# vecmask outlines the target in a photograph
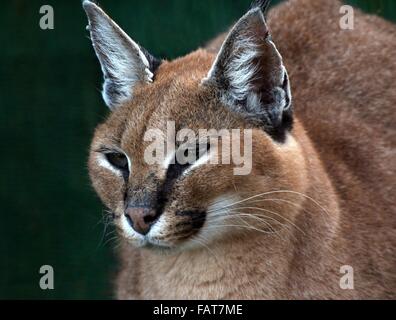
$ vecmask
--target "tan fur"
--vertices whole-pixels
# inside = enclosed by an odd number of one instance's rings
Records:
[[[274,190],[291,190],[305,195],[282,193],[271,196],[288,202],[261,202],[254,205],[282,214],[286,228],[275,224],[276,234],[231,230],[204,246],[163,254],[150,250],[136,248],[125,240],[120,251],[121,265],[117,285],[117,298],[124,299],[328,299],[396,298],[396,246],[395,151],[396,91],[393,87],[396,80],[396,27],[378,18],[356,12],[354,31],[342,31],[339,27],[339,2],[324,0],[291,0],[270,11],[268,24],[290,74],[296,118],[292,134],[284,145],[275,143],[262,131],[254,129],[253,175],[245,177],[232,176],[230,166],[204,167],[174,185],[173,199],[165,211],[169,224],[163,238],[175,245],[181,245],[187,240],[174,238],[173,231],[179,221],[173,216],[177,209],[204,207],[223,194],[236,193],[244,197]],[[143,136],[147,129],[154,128],[165,130],[166,120],[174,120],[182,128],[251,128],[241,117],[215,102],[213,89],[200,85],[216,57],[211,51],[199,50],[190,55],[161,65],[152,84],[135,88],[133,100],[114,111],[96,131],[89,163],[93,185],[106,205],[119,217],[122,213],[124,187],[121,180],[97,165],[95,150],[104,144],[116,144],[134,159],[129,188],[142,193],[155,189],[155,183],[166,175],[162,168],[145,164],[143,157],[145,146]],[[355,290],[342,290],[339,285],[342,265],[351,265],[354,269]],[[212,49],[222,43],[221,38],[211,44]]]

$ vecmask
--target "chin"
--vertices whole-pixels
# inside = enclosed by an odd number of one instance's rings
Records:
[[[205,246],[196,239],[195,235],[192,235],[183,239],[170,242],[164,241],[160,241],[156,239],[149,236],[145,237],[133,238],[134,239],[129,238],[124,235],[120,235],[127,244],[140,250],[143,250],[147,252],[152,252],[158,254],[164,254],[168,255],[171,254],[175,254],[188,251],[192,251],[201,249]],[[170,234],[169,238],[171,239],[175,237]]]

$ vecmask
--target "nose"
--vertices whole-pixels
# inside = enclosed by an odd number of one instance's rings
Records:
[[[156,222],[158,217],[155,210],[148,208],[144,208],[128,207],[125,211],[125,216],[132,228],[137,232],[145,236],[150,230],[152,226]]]

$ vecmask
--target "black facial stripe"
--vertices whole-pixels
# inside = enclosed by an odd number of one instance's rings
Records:
[[[188,163],[186,164],[180,164],[176,162],[176,163],[169,165],[166,175],[165,179],[157,194],[157,213],[162,214],[162,213],[174,186],[176,182],[182,175],[184,171],[188,169],[192,165]],[[200,151],[201,151],[199,143],[197,144],[195,153],[197,157],[202,155]],[[210,148],[210,144],[207,144],[206,148],[206,152],[208,152]]]
[[[187,226],[187,224],[191,224],[192,228],[195,229],[201,229],[204,224],[205,223],[207,214],[206,211],[198,210],[188,210],[186,211],[180,211],[176,212],[177,217],[178,216],[184,217],[188,217],[190,218],[188,222],[185,222]]]
[[[175,180],[179,178],[183,173],[192,163],[182,164],[180,164],[176,162],[175,164],[171,164],[168,168],[167,173],[166,180]],[[201,144],[197,143],[195,151],[195,156],[196,160],[197,160],[210,150],[210,145],[208,142],[206,145],[205,153],[202,152]],[[188,148],[187,150],[186,148],[185,153],[187,152]],[[185,155],[187,157],[186,153]],[[176,158],[175,161],[177,161]]]
[[[169,196],[172,190],[174,185],[177,180],[188,166],[184,168],[182,167],[179,168],[175,165],[173,165],[177,167],[170,170],[170,166],[168,169],[165,180],[159,188],[157,194],[157,208],[156,206],[157,215],[161,215],[169,198]]]
[[[199,217],[206,216],[206,212],[201,210],[188,210],[184,211],[177,211],[176,214],[178,216],[187,217],[191,217],[192,219],[199,218]]]

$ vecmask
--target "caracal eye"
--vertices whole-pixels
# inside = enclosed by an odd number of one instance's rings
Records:
[[[118,169],[122,171],[127,172],[129,171],[128,159],[127,158],[124,154],[120,153],[107,153],[106,156],[108,162],[113,166]]]

